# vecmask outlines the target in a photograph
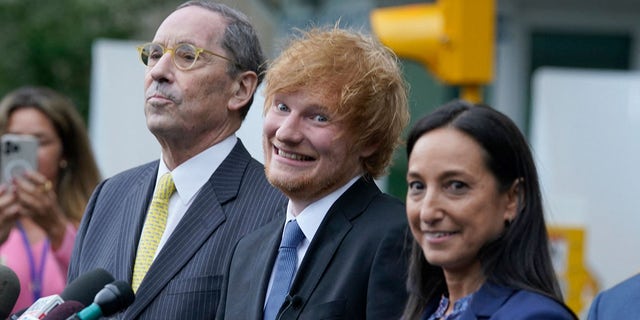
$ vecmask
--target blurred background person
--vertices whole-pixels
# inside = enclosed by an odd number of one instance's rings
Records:
[[[87,202],[100,177],[90,146],[84,123],[71,100],[57,92],[45,87],[21,87],[7,94],[0,103],[0,133],[31,135],[37,138],[39,143],[37,155],[39,170],[26,172],[7,183],[0,185],[0,261],[15,271],[21,283],[21,292],[13,311],[26,308],[40,297],[60,293],[65,287],[68,267],[77,229]]]
[[[600,292],[595,298],[590,306],[588,316],[588,320],[619,319],[636,319],[640,317],[640,306],[637,301],[640,301],[640,274],[638,274],[621,282],[609,289]]]
[[[551,261],[537,173],[528,145],[520,131],[510,119],[489,107],[455,101],[445,105],[417,122],[410,133],[407,143],[409,161],[407,177],[408,189],[406,201],[409,224],[414,238],[409,270],[408,288],[410,297],[404,312],[403,319],[475,319],[479,318],[522,319],[576,319],[575,315],[565,306]]]

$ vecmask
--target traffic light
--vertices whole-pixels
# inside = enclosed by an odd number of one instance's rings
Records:
[[[445,84],[462,86],[463,98],[476,102],[480,101],[480,86],[488,83],[492,80],[494,47],[495,0],[439,0],[428,4],[416,4],[376,9],[372,11],[370,18],[373,31],[383,44],[394,50],[399,57],[415,60],[421,63]]]

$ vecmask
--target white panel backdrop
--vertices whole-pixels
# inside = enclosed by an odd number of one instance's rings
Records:
[[[569,69],[542,69],[534,75],[532,91],[532,114],[531,139],[543,186],[543,195],[546,199],[548,219],[551,224],[569,225],[583,227],[586,231],[586,265],[600,283],[601,289],[606,289],[640,271],[640,74],[614,71],[593,71]]]

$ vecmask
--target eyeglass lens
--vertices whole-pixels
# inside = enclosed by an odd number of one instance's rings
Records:
[[[194,65],[199,55],[199,51],[193,46],[189,44],[182,44],[174,48],[165,48],[158,44],[151,43],[143,46],[140,52],[142,62],[148,66],[153,67],[167,51],[172,51],[172,57],[176,66],[181,69],[189,69]]]

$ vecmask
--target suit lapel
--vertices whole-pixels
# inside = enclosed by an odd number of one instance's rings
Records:
[[[156,258],[142,282],[138,291],[145,294],[137,296],[136,303],[128,311],[127,318],[134,317],[150,303],[174,277],[199,249],[214,231],[224,220],[221,208],[217,200],[210,190],[207,190],[210,196],[206,197],[198,196],[176,228]]]
[[[334,212],[329,219],[325,219],[307,251],[290,290],[292,296],[299,296],[305,303],[309,299],[326,270],[335,253],[338,249],[340,244],[351,228],[351,224],[345,217],[343,212]]]
[[[134,318],[151,303],[162,290],[190,260],[211,235],[226,219],[222,206],[237,195],[245,169],[251,157],[239,141],[236,146],[201,189],[196,197],[156,258],[137,291],[145,293],[136,297],[136,302],[127,311],[126,318]]]
[[[263,230],[265,230],[263,240],[255,248],[250,269],[248,267],[249,272],[259,272],[258,282],[251,282],[247,295],[250,300],[245,304],[255,308],[249,311],[246,319],[261,319],[263,316],[263,307],[265,302],[268,286],[280,243],[284,225],[282,219],[275,219],[266,226]],[[246,274],[247,277],[252,278],[252,274]]]
[[[120,213],[122,230],[126,230],[118,240],[117,248],[119,253],[114,260],[116,274],[113,275],[115,279],[122,279],[126,281],[130,281],[132,277],[133,263],[136,253],[139,239],[149,203],[152,196],[158,169],[158,160],[147,166],[137,182],[137,186],[130,188],[131,192],[123,200],[124,205],[122,207],[127,211],[121,214]]]
[[[514,294],[515,290],[510,288],[500,286],[487,282],[473,296],[470,307],[464,312],[461,318],[462,320],[489,319],[510,297],[510,296]]]
[[[303,303],[306,303],[317,286],[320,280],[327,269],[332,258],[338,250],[341,243],[352,227],[351,220],[362,214],[373,196],[380,192],[373,182],[366,181],[364,178],[360,178],[332,205],[320,226],[306,253],[299,270],[296,275],[290,291],[292,295],[302,298]]]

